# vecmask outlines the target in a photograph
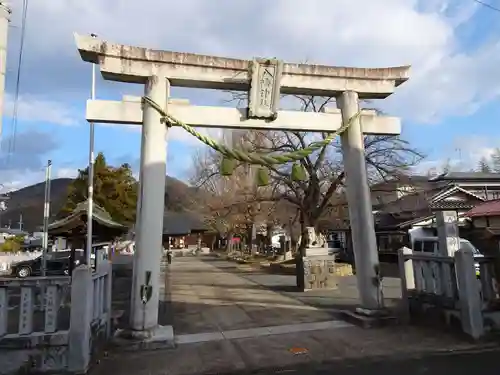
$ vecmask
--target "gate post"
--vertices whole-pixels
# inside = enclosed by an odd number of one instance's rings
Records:
[[[353,122],[349,128],[341,135],[341,142],[347,190],[346,190],[349,212],[352,239],[356,268],[356,275],[360,297],[361,307],[358,312],[370,315],[381,309],[383,305],[381,289],[382,287],[379,283],[379,264],[370,193],[367,176],[364,148],[364,139],[359,116]],[[341,110],[343,123],[347,122],[359,112],[359,103],[357,91],[345,91],[337,99],[337,106]]]

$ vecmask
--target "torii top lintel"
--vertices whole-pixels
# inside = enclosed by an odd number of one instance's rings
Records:
[[[149,75],[166,76],[172,86],[247,91],[250,83],[249,65],[250,61],[238,59],[158,50],[112,43],[89,36],[74,34],[77,46],[83,61],[99,64],[103,78],[115,81],[134,83],[143,83]],[[336,67],[320,65],[283,63],[280,93],[285,94],[315,95],[333,97],[344,91],[356,91],[362,99],[384,98],[392,94],[397,86],[408,80],[410,66],[383,68],[364,68]]]

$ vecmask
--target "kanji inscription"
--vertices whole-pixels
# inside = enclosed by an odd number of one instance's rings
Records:
[[[280,82],[282,71],[282,62],[274,59],[254,59],[250,65],[251,81],[250,86],[249,99],[248,118],[254,118],[267,119],[272,120],[276,118],[280,92]]]
[[[45,300],[45,332],[50,333],[55,332],[57,328],[57,314],[58,310],[57,301],[58,293],[57,286],[52,285],[47,287],[46,291]]]

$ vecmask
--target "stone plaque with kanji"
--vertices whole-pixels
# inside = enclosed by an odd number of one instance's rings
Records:
[[[250,74],[251,80],[250,84],[248,116],[250,118],[268,119],[271,120],[275,119],[277,115],[278,106],[280,95],[280,81],[282,73],[282,62],[275,59],[254,59],[250,64]]]

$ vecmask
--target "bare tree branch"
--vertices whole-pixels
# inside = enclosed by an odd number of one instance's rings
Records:
[[[194,181],[200,186],[210,191],[214,200],[218,200],[218,204],[210,204],[210,210],[217,211],[218,217],[223,217],[226,223],[232,222],[239,223],[273,219],[285,224],[293,216],[301,218],[302,225],[316,226],[321,218],[342,222],[347,220],[347,208],[343,191],[345,176],[340,141],[335,139],[332,143],[304,158],[300,162],[306,170],[308,175],[306,181],[294,181],[290,179],[291,165],[276,165],[269,167],[271,183],[270,187],[255,189],[249,187],[255,175],[249,166],[240,166],[233,176],[225,179],[218,174],[218,163],[221,159],[214,153],[208,153],[196,168]],[[422,160],[423,154],[414,148],[406,141],[396,136],[369,136],[364,137],[365,155],[369,181],[374,183],[395,175],[407,172],[409,168]],[[292,152],[305,148],[313,141],[326,138],[329,134],[291,131],[246,131],[242,137],[249,152],[270,153]],[[296,109],[302,111],[321,112],[336,99],[329,97],[318,97],[296,95],[285,98],[292,100]],[[247,93],[231,93],[227,101],[235,103],[239,106],[247,103]],[[361,103],[365,106],[372,103]]]

